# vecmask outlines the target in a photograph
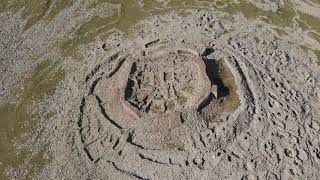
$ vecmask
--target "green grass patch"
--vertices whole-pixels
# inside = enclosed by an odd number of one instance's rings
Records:
[[[64,79],[65,73],[61,66],[58,62],[48,60],[38,65],[31,77],[26,79],[23,84],[23,89],[19,89],[16,93],[20,98],[19,104],[3,104],[0,108],[0,160],[3,162],[0,165],[0,169],[5,170],[9,168],[15,168],[19,165],[25,161],[26,157],[31,155],[29,151],[24,150],[21,152],[14,148],[13,141],[18,143],[22,141],[21,136],[25,133],[30,131],[36,125],[36,118],[34,114],[29,110],[32,110],[34,102],[40,102],[44,97],[52,94],[55,90],[55,88],[60,81]],[[38,167],[39,163],[44,161],[36,161],[30,162],[30,167]],[[0,177],[5,177],[4,171],[0,171]],[[35,159],[39,159],[39,157]]]
[[[317,65],[320,66],[320,50],[314,50],[315,55],[316,54],[318,61],[317,60]]]
[[[72,0],[11,0],[13,1],[7,0],[5,0],[0,3],[0,13],[7,11],[10,11],[14,13],[21,11],[21,17],[25,19],[26,19],[26,23],[23,29],[25,31],[29,29],[34,25],[39,22],[39,21],[44,19],[51,20],[63,10],[72,5]]]
[[[192,87],[194,86],[188,85],[184,87],[183,87],[182,91],[190,94],[192,93],[194,88]]]
[[[186,9],[205,9],[209,7],[217,6],[216,8],[230,14],[241,13],[250,18],[254,18],[261,17],[270,23],[284,27],[293,26],[293,18],[297,15],[291,3],[286,0],[284,5],[275,13],[269,11],[265,11],[248,2],[240,1],[240,4],[230,0],[224,1],[217,1],[219,8],[216,4],[215,1],[210,1],[206,0],[200,1],[190,0],[172,0],[166,5],[155,0],[145,1],[143,7],[139,6],[137,2],[132,0],[96,0],[91,3],[93,9],[103,3],[121,4],[121,11],[110,17],[106,17],[96,16],[82,25],[72,34],[70,38],[59,45],[61,51],[64,56],[70,56],[75,54],[79,46],[92,42],[99,36],[103,37],[104,35],[109,33],[113,29],[117,29],[128,34],[129,34],[132,26],[144,18],[150,15],[154,15],[163,13],[174,10],[178,11]]]
[[[305,30],[309,30],[310,28],[308,24],[304,22],[299,18],[300,19],[296,19],[298,24],[301,29],[305,31]]]
[[[174,149],[183,151],[187,149],[186,148],[184,144],[180,144],[170,143],[166,143],[168,144],[164,144],[163,147],[165,149],[167,149],[174,150]]]
[[[187,103],[188,99],[189,98],[181,94],[179,94],[178,96],[178,100],[177,98],[179,104],[181,105],[185,105]]]
[[[310,28],[315,30],[320,33],[320,18],[316,17],[303,13],[299,12],[299,16],[301,21],[306,24],[304,25]]]
[[[319,42],[320,44],[320,35],[316,33],[312,32],[309,32],[308,35]]]
[[[8,9],[10,2],[9,0],[4,0],[0,2],[0,13],[2,13],[6,11]]]
[[[170,0],[170,1],[167,5],[168,7],[177,9],[178,8],[192,8],[199,7],[199,3],[195,2],[197,1],[191,0]]]
[[[97,36],[109,30],[111,30],[114,24],[114,20],[115,16],[110,17],[106,17],[94,16],[92,19],[87,22],[86,22],[79,27],[71,38],[61,43],[59,48],[60,48],[61,53],[65,56],[75,55],[74,54],[74,53],[80,45],[86,44],[91,42],[94,41]]]
[[[44,157],[46,150],[47,152],[48,147],[46,146],[42,148],[41,151],[38,152],[33,156],[28,164],[28,173],[26,177],[26,179],[33,179],[33,178],[38,172],[38,171],[48,163],[48,160]],[[30,154],[33,152],[27,151],[26,150],[25,155]]]
[[[71,38],[61,43],[60,48],[61,51],[64,56],[69,56],[74,55],[79,46],[92,42],[99,36],[102,36],[108,32],[113,29],[117,29],[125,33],[129,34],[132,26],[136,24],[141,20],[150,15],[154,15],[164,13],[176,9],[181,9],[182,3],[184,7],[194,7],[191,5],[196,5],[195,1],[183,0],[175,0],[170,2],[166,7],[161,3],[155,0],[144,1],[144,6],[140,7],[135,1],[131,0],[96,0],[92,3],[92,7],[98,6],[102,3],[120,4],[121,6],[120,14],[116,13],[110,17],[106,17],[96,16],[91,19],[80,26],[74,33]]]
[[[55,88],[60,81],[65,78],[65,71],[63,70],[59,61],[54,62],[50,60],[47,60],[40,64],[39,64],[30,80],[29,79],[27,84],[26,82],[25,88],[22,93],[21,91],[22,96],[22,100],[36,100],[43,99],[45,96],[52,95],[55,90]]]
[[[240,13],[241,13],[248,18],[250,18],[265,17],[268,22],[277,25],[285,27],[289,27],[293,25],[293,19],[296,15],[296,13],[291,4],[287,1],[284,2],[286,2],[284,6],[280,7],[280,9],[275,13],[267,11],[262,10],[250,3],[241,1],[240,3],[228,3],[226,7],[220,8],[222,10],[231,14]]]
[[[27,1],[26,2],[23,11],[23,16],[25,16],[27,20],[25,25],[23,29],[24,31],[29,29],[44,17],[46,13],[49,9],[52,4],[52,0],[29,0]]]
[[[49,21],[53,19],[62,11],[65,9],[66,9],[72,5],[73,4],[72,0],[55,0],[52,4],[51,10],[50,10],[45,19],[49,20]]]

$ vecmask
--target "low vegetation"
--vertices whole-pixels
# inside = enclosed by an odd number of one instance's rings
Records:
[[[182,151],[186,150],[186,148],[184,144],[180,144],[170,143],[166,143],[168,144],[164,144],[163,147],[164,149],[175,150],[181,150]]]
[[[319,42],[320,44],[320,35],[316,33],[312,32],[309,32],[308,35]],[[319,22],[320,22],[320,21],[319,20]]]
[[[189,98],[181,94],[180,95],[179,93],[178,98],[177,100],[180,105],[185,105],[187,103],[188,99]]]
[[[25,161],[27,157],[31,156],[32,152],[25,150],[18,151],[14,144],[18,142],[22,135],[27,132],[27,129],[33,129],[32,127],[36,125],[36,117],[32,111],[31,112],[33,104],[38,102],[46,96],[53,94],[58,83],[63,79],[64,79],[65,73],[59,62],[55,62],[48,60],[40,64],[35,70],[35,71],[31,77],[26,79],[21,89],[17,90],[17,95],[19,98],[19,103],[15,104],[5,104],[0,107],[0,159],[6,163],[0,164],[1,173],[0,171],[0,179],[4,179],[5,175],[3,170],[7,170],[7,168],[17,167],[20,164]],[[39,159],[44,158],[38,154],[29,162],[29,168],[32,168],[40,167],[39,163],[43,163],[45,161]],[[35,168],[33,171],[29,169],[30,173],[35,172]]]
[[[208,122],[219,122],[223,121],[223,116],[222,118],[223,113],[229,113],[234,111],[240,106],[241,102],[241,101],[237,92],[237,87],[233,74],[223,59],[217,61],[218,67],[219,67],[218,71],[220,79],[221,79],[223,84],[228,90],[228,95],[226,96],[221,98],[221,101],[218,101],[218,105],[213,107],[214,108],[208,116]]]
[[[219,62],[219,66],[220,78],[222,79],[224,86],[228,88],[229,92],[229,94],[226,98],[222,105],[224,106],[226,110],[231,111],[233,111],[237,109],[240,105],[240,99],[238,94],[237,93],[237,88],[236,84],[235,79],[232,72],[231,71],[227,66],[224,61],[225,60],[220,60]]]
[[[189,85],[188,85],[184,87],[183,87],[182,91],[190,94],[193,92],[193,86]]]
[[[21,12],[21,17],[27,20],[23,28],[24,32],[40,21],[44,19],[51,20],[63,10],[72,5],[72,0],[15,0],[11,1],[9,0],[5,0],[1,2],[0,3],[0,13],[7,11],[12,11],[10,12],[16,13]]]
[[[285,0],[285,5],[280,7],[280,9],[276,12],[265,11],[261,9],[260,9],[251,3],[247,2],[240,1],[240,3],[231,3],[229,0],[228,3],[224,6],[221,9],[231,14],[240,13],[249,18],[254,18],[261,17],[267,21],[273,24],[285,27],[291,27],[293,24],[293,19],[296,15],[296,13],[289,2]]]
[[[74,53],[80,45],[89,43],[93,41],[97,36],[103,33],[107,32],[113,28],[115,16],[107,17],[94,16],[88,21],[81,25],[75,32],[72,36],[72,37],[65,41],[60,44],[60,48],[61,52],[64,56],[69,56],[74,54]]]
[[[308,28],[308,29],[312,29],[315,30],[320,33],[320,18],[315,17],[304,13],[299,12],[299,16],[300,20],[306,24]]]
[[[317,63],[319,67],[320,65],[320,50],[314,50],[315,53],[318,59]]]

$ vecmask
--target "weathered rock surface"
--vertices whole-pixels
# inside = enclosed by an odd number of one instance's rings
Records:
[[[59,177],[127,179],[253,179],[257,178],[286,179],[316,179],[318,172],[317,164],[318,160],[318,137],[318,130],[319,86],[319,74],[313,65],[312,58],[299,47],[282,40],[277,40],[272,29],[262,23],[251,21],[237,15],[233,20],[222,20],[217,13],[197,12],[184,18],[173,14],[150,18],[144,22],[144,36],[129,40],[109,54],[101,54],[103,60],[82,80],[81,90],[75,100],[79,107],[71,111],[72,116],[64,116],[60,119],[68,119],[68,129],[60,136],[66,138],[67,144],[53,144],[67,149],[63,153],[69,162],[63,162],[56,160],[45,169],[39,177],[51,177],[58,172],[62,173]],[[217,67],[221,58],[232,76],[235,90],[241,104],[231,104],[237,99],[229,98],[228,91],[222,91],[217,79],[212,80],[211,75],[218,77],[217,72],[207,72],[208,62],[215,62]],[[183,94],[187,100],[179,104],[179,93]],[[211,121],[212,115],[218,115],[220,119]],[[158,26],[153,25],[164,19],[167,20]],[[62,152],[54,151],[55,156],[60,157]],[[82,172],[82,176],[74,174],[69,171]],[[207,99],[208,94],[212,94],[211,98]]]
[[[183,17],[175,13],[149,17],[135,26],[129,36],[116,32],[110,34],[109,38],[81,47],[79,53],[84,59],[84,63],[64,63],[65,68],[69,70],[77,70],[69,74],[51,98],[47,100],[49,109],[56,113],[56,116],[40,121],[45,131],[41,138],[50,142],[46,155],[51,160],[34,179],[318,179],[319,173],[320,88],[319,84],[320,76],[317,56],[310,50],[303,49],[298,43],[291,43],[284,38],[280,38],[274,28],[264,22],[245,18],[239,14],[227,18],[224,13],[201,11],[194,11]],[[1,90],[1,94],[11,91],[21,75],[0,79],[6,86]],[[11,44],[18,43],[10,31],[17,30],[9,25],[0,29],[4,35],[11,37],[4,43]],[[305,39],[298,29],[292,33],[293,40]],[[275,11],[277,5],[260,3],[266,10]],[[12,71],[14,58],[6,57],[11,62],[4,67]],[[23,48],[18,57],[28,54],[28,48]],[[12,47],[0,53],[6,55],[12,52]],[[45,55],[45,48],[41,49],[40,45],[35,45]],[[1,96],[0,99],[11,100],[6,96]]]

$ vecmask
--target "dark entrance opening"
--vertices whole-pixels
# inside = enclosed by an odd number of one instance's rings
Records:
[[[229,95],[229,90],[224,84],[221,78],[221,74],[220,74],[223,67],[221,67],[221,63],[217,63],[217,60],[213,58],[209,58],[208,56],[214,52],[214,49],[210,48],[206,48],[202,54],[202,60],[204,61],[206,68],[206,73],[211,83],[211,85],[217,85],[217,96],[219,97],[215,97],[216,98],[221,98]],[[204,108],[210,104],[210,103],[214,98],[214,95],[210,92],[210,93],[204,101],[200,103],[199,108],[198,106],[198,111],[200,111]]]

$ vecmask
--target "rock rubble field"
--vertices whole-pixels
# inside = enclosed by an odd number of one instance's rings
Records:
[[[225,12],[204,10],[186,10],[184,14],[173,12],[149,16],[135,23],[128,33],[115,30],[110,31],[108,35],[87,44],[80,45],[74,53],[66,56],[47,42],[56,39],[64,39],[64,35],[59,36],[60,28],[53,29],[46,33],[42,32],[36,38],[37,30],[31,30],[30,34],[17,36],[20,27],[8,24],[3,28],[6,15],[11,21],[15,19],[8,14],[1,16],[1,53],[3,58],[0,62],[0,68],[2,85],[0,100],[4,102],[25,102],[28,106],[20,105],[12,109],[1,110],[0,116],[10,119],[17,116],[9,115],[9,111],[15,114],[34,111],[31,119],[39,119],[37,123],[28,123],[34,128],[33,132],[27,131],[25,136],[29,136],[23,143],[13,142],[18,149],[30,148],[29,157],[18,165],[5,166],[5,162],[0,161],[6,176],[12,179],[30,178],[37,179],[192,179],[240,179],[244,180],[265,179],[318,179],[320,167],[320,79],[319,58],[316,50],[320,44],[299,29],[289,28],[280,29],[260,19],[252,19],[241,14],[229,15]],[[45,59],[64,59],[63,64],[48,60],[36,65],[27,60],[36,56]],[[17,86],[21,77],[31,77],[26,86]],[[49,82],[56,84],[53,90],[46,88]],[[273,3],[261,7],[275,9]],[[30,107],[38,102],[36,112]],[[36,73],[29,75],[29,69],[35,69]],[[109,10],[116,9],[115,5],[108,5]],[[52,22],[51,27],[56,27],[58,22]],[[16,85],[20,90],[13,90]],[[38,53],[32,54],[35,49]],[[86,35],[90,36],[91,30]]]

